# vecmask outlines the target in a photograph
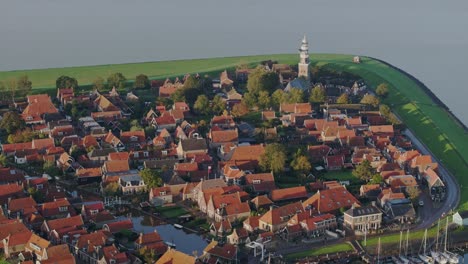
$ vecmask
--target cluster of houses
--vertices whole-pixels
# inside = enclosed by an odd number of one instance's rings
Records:
[[[409,191],[427,186],[433,201],[444,200],[445,186],[438,172],[438,165],[431,157],[413,149],[411,143],[377,111],[366,111],[333,107],[320,110],[309,103],[285,103],[280,105],[279,111],[265,110],[260,113],[262,120],[276,120],[293,132],[284,139],[291,147],[309,142],[307,154],[316,171],[324,170],[329,171],[351,169],[367,160],[381,177],[382,183],[360,185],[359,193],[351,193],[344,182],[316,180],[303,186],[278,188],[273,173],[259,170],[259,158],[265,151],[265,141],[257,143],[252,134],[256,124],[239,123],[228,113],[210,119],[208,134],[201,134],[189,106],[186,102],[174,102],[171,109],[159,104],[137,119],[142,127],[153,126],[155,133],[147,134],[144,130],[122,131],[121,121],[132,117],[133,111],[126,103],[140,99],[132,92],[122,97],[114,88],[107,94],[96,92],[77,96],[72,88],[58,89],[55,100],[46,95],[29,95],[26,103],[18,106],[22,118],[32,130],[46,136],[30,142],[0,145],[2,152],[20,167],[38,162],[51,162],[80,185],[97,184],[102,194],[110,184],[115,184],[123,195],[147,192],[149,202],[155,206],[163,206],[179,202],[191,202],[210,222],[210,233],[220,241],[213,240],[199,257],[191,256],[168,247],[157,232],[140,234],[134,245],[135,249],[150,248],[160,257],[156,263],[229,263],[237,258],[239,244],[254,242],[273,247],[281,240],[314,239],[324,236],[335,236],[343,230],[359,233],[378,231],[384,223],[414,223],[416,215]],[[77,263],[140,263],[140,259],[127,252],[121,252],[115,245],[115,235],[121,231],[134,229],[132,221],[117,219],[106,209],[102,201],[67,196],[63,190],[49,184],[48,177],[32,177],[14,166],[0,168],[0,241],[6,258],[16,257],[23,261]],[[243,96],[232,86],[237,82],[246,82],[251,69],[237,69],[233,81],[227,71],[222,72],[219,79],[214,81],[214,86],[223,96],[228,109],[241,102]],[[291,89],[310,89],[310,84],[304,83],[289,65],[267,63],[263,66],[278,74],[286,92]],[[160,171],[164,186],[149,189],[138,172],[144,168]],[[74,120],[64,115],[63,109],[73,102],[80,102],[92,110],[90,115]],[[182,86],[187,76],[180,80],[167,80],[158,87],[159,98],[169,98]],[[280,140],[277,129],[273,127],[263,130],[267,142]],[[353,87],[338,87],[339,91],[357,94],[363,92],[364,86],[356,83]],[[44,201],[40,203],[26,193],[31,189],[41,193]]]

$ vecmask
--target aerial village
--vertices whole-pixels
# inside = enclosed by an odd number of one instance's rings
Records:
[[[94,264],[161,263],[242,263],[263,261],[271,254],[287,254],[290,247],[331,243],[344,237],[376,234],[421,224],[420,211],[432,209],[427,204],[443,201],[446,189],[436,162],[416,149],[409,138],[401,132],[405,125],[378,103],[378,96],[366,87],[366,82],[353,76],[310,70],[307,41],[305,37],[300,48],[299,64],[295,66],[269,61],[217,73],[205,88],[203,96],[187,92],[188,83],[206,81],[206,77],[196,74],[170,79],[152,81],[146,95],[113,87],[109,90],[80,93],[74,88],[59,88],[53,96],[46,94],[27,95],[25,102],[16,102],[2,119],[15,117],[24,124],[1,143],[0,194],[0,245],[4,258],[12,263],[90,263]],[[201,242],[181,237],[197,247],[183,249],[172,236],[158,231],[158,225],[169,225],[172,231],[196,235]],[[252,88],[254,75],[260,76],[256,92]],[[266,91],[269,82],[274,84],[274,90]]]

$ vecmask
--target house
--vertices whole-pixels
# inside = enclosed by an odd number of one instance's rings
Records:
[[[32,197],[23,197],[25,198],[11,199],[9,200],[7,208],[7,212],[9,217],[12,218],[22,218],[30,216],[32,214],[37,213],[37,205],[35,201]]]
[[[276,232],[286,226],[287,222],[290,218],[296,214],[305,211],[303,206],[300,202],[291,203],[277,208],[270,207],[270,210],[263,215],[259,219],[259,229],[266,231]]]
[[[235,147],[232,151],[224,156],[227,162],[220,162],[219,168],[223,168],[224,165],[233,165],[237,166],[240,170],[247,170],[254,171],[258,166],[260,156],[265,152],[265,147],[261,144],[257,145],[244,145]]]
[[[214,236],[221,237],[232,232],[232,226],[230,221],[228,220],[223,220],[223,221],[211,223],[210,228],[210,234]]]
[[[172,248],[168,248],[168,250],[154,263],[157,264],[166,264],[170,263],[177,264],[181,263],[186,264],[195,264],[197,261],[196,257],[191,256],[176,250]]]
[[[382,219],[382,213],[376,206],[370,205],[372,206],[357,207],[353,206],[353,207],[344,212],[344,225],[352,230],[360,232],[365,232],[374,230],[375,231],[379,229],[381,225]]]
[[[2,244],[3,251],[6,258],[10,258],[16,255],[25,250],[25,247],[29,240],[29,238],[33,235],[28,229],[28,231],[11,235],[9,235],[3,239]]]
[[[391,188],[393,192],[406,192],[408,188],[418,188],[418,184],[415,178],[411,175],[398,175],[396,176],[390,176],[386,181],[388,185],[390,185]]]
[[[219,130],[211,129],[209,133],[208,137],[210,141],[210,148],[212,149],[216,149],[223,145],[227,143],[238,144],[239,140],[238,130],[237,129],[229,130]]]
[[[105,138],[104,136],[103,142],[110,146],[110,147],[115,149],[117,151],[123,151],[125,148],[125,146],[121,140],[117,137],[110,131],[109,131]]]
[[[69,217],[56,219],[52,220],[48,220],[44,221],[41,227],[41,231],[46,234],[50,241],[55,244],[58,244],[65,240],[66,242],[69,237],[69,233],[74,232],[81,230],[86,233],[86,231],[82,229],[84,223],[81,215],[78,215]]]
[[[410,165],[411,171],[417,175],[418,175],[422,174],[426,169],[430,168],[433,170],[437,171],[438,167],[438,163],[432,161],[432,159],[431,155],[421,155],[412,159]]]
[[[404,199],[392,200],[386,202],[382,210],[383,210],[384,214],[388,217],[390,221],[401,224],[406,223],[414,223],[416,219],[416,213],[413,206],[412,202],[408,199]]]
[[[107,246],[102,248],[102,256],[97,263],[98,264],[130,264],[131,262],[126,253],[122,252],[120,252],[118,248],[114,245],[110,245],[112,246]]]
[[[154,120],[152,123],[152,125],[158,130],[156,131],[161,131],[164,129],[166,129],[170,131],[174,131],[177,125],[176,119],[174,117],[170,112],[163,112],[161,116],[154,118]]]
[[[234,82],[234,81],[230,79],[228,74],[226,69],[225,71],[221,72],[220,77],[220,86],[222,89],[227,88],[233,87],[232,86]]]
[[[47,202],[40,205],[39,210],[39,211],[44,218],[52,219],[63,218],[69,216],[73,216],[77,215],[73,207],[67,199],[59,199],[51,202]]]
[[[393,192],[391,188],[383,188],[381,192],[377,198],[377,201],[381,208],[383,208],[387,202],[395,200],[401,200],[406,199],[406,197],[404,193],[398,192]]]
[[[247,230],[247,231],[251,233],[258,230],[259,228],[259,220],[261,216],[250,216],[245,220],[244,220],[243,224],[243,228]]]
[[[237,247],[231,244],[226,243],[226,244],[221,245],[216,241],[214,240],[203,250],[203,254],[202,258],[203,258],[205,263],[234,263],[237,257]]]
[[[286,113],[305,114],[312,114],[312,107],[310,103],[282,103],[280,106],[280,112]]]
[[[22,186],[16,183],[12,183],[14,184],[10,184],[0,185],[0,204],[5,205],[3,204],[7,204],[9,199],[20,198],[25,196],[25,194]]]
[[[264,210],[269,209],[272,204],[273,206],[273,202],[269,199],[267,195],[259,195],[249,201],[253,209],[257,211],[264,209]]]
[[[81,212],[81,214],[85,220],[88,220],[92,218],[100,212],[104,211],[105,209],[104,205],[102,201],[96,201],[98,202],[87,203],[82,205]]]
[[[106,224],[103,225],[103,230],[109,232],[113,234],[117,233],[123,230],[133,230],[133,223],[130,218],[125,220],[123,220],[110,223]]]
[[[22,185],[25,181],[25,176],[24,172],[15,168],[6,167],[4,168],[0,168],[0,183],[1,185],[10,184],[16,183]]]
[[[325,158],[329,155],[332,149],[327,145],[317,145],[313,146],[308,146],[308,153],[311,159],[311,162],[315,163],[322,162],[323,162]]]
[[[226,237],[229,244],[237,245],[242,244],[244,244],[250,242],[249,236],[247,230],[243,228],[237,228],[239,229],[234,229],[232,233]]]
[[[275,119],[276,117],[276,112],[274,111],[262,111],[261,113],[261,117],[262,121]]]
[[[359,204],[359,202],[352,194],[347,191],[345,187],[339,187],[337,188],[320,190],[315,194],[308,199],[302,203],[305,209],[314,211],[320,213],[332,213],[342,208],[351,208],[353,204]]]
[[[120,176],[119,179],[119,183],[118,181],[121,190],[124,195],[139,193],[144,192],[146,189],[146,185],[140,175],[127,175],[125,176]]]
[[[163,186],[165,187],[160,187],[152,188],[149,193],[149,197],[150,203],[154,205],[155,206],[161,206],[165,204],[172,203],[173,199],[173,196],[171,192],[171,188],[168,186]]]
[[[51,243],[48,241],[35,234],[31,234],[26,244],[25,245],[25,252],[29,252],[33,253],[36,257],[37,261],[40,261],[40,263],[44,263],[48,258],[47,251],[46,251],[49,247]],[[51,254],[51,259],[53,259],[54,255],[55,254]],[[59,257],[64,258],[67,256],[65,255]]]
[[[145,132],[146,131],[143,130],[139,131],[129,131],[121,132],[120,137],[121,142],[124,144],[127,149],[139,149],[143,148],[146,144],[146,139]]]
[[[453,220],[451,221],[459,226],[468,226],[468,211],[458,211],[453,216]]]
[[[272,173],[259,173],[257,174],[246,174],[245,177],[245,186],[251,188],[253,192],[257,194],[268,193],[276,188],[274,177]]]
[[[220,221],[227,220],[233,222],[239,221],[240,219],[244,219],[248,217],[249,216],[251,211],[250,208],[249,204],[246,202],[233,202],[235,203],[230,203],[224,206],[222,204],[215,212],[215,216],[214,214],[215,221]]]
[[[71,253],[69,249],[68,245],[64,244],[60,244],[62,245],[50,246],[43,251],[41,258],[42,259],[41,263],[46,264],[54,264],[59,262],[65,264],[76,264],[76,260],[75,258]]]
[[[107,160],[102,167],[102,174],[105,176],[110,175],[114,175],[116,174],[130,171],[129,162],[126,160]]]
[[[393,125],[382,125],[372,126],[373,125],[369,126],[369,131],[375,136],[388,137],[393,138],[395,134],[394,130]]]
[[[294,225],[287,225],[284,227],[279,231],[282,238],[287,241],[291,241],[303,236],[303,230],[301,224],[296,224]]]
[[[45,94],[39,94],[37,95],[31,95],[27,96],[28,105],[23,111],[21,116],[25,120],[26,124],[45,124],[45,120],[43,118],[45,114],[53,114],[58,113],[58,111],[53,104],[51,100],[49,95]]]
[[[302,199],[306,199],[308,197],[306,189],[303,185],[298,187],[293,187],[281,189],[276,189],[271,191],[270,196],[271,200],[276,203]]]
[[[180,140],[177,147],[177,152],[179,159],[184,159],[186,158],[188,154],[203,153],[207,153],[208,151],[206,140],[202,138],[191,138],[184,140]]]
[[[141,248],[150,246],[153,244],[158,243],[163,241],[156,229],[153,232],[147,233],[146,234],[140,233],[138,238],[135,242],[135,248],[137,249],[141,249]],[[166,251],[165,249],[163,253]]]
[[[381,187],[380,184],[369,184],[365,185],[361,185],[360,190],[360,197],[366,198],[372,200],[376,200],[381,191]]]
[[[100,167],[96,167],[94,168],[80,168],[76,170],[75,176],[77,177],[77,181],[80,185],[84,184],[88,184],[97,182],[97,183],[101,182],[102,178],[102,171]]]
[[[444,199],[445,198],[446,188],[445,184],[443,182],[440,178],[438,174],[430,167],[423,171],[422,177],[427,185],[431,196],[432,200],[436,201],[440,201]]]
[[[335,170],[341,170],[344,166],[344,156],[342,155],[334,155],[332,156],[328,156],[324,157],[324,161],[326,169],[330,171]]]
[[[210,124],[211,127],[217,127],[224,130],[225,129],[235,129],[236,125],[236,124],[232,116],[228,115],[222,115],[220,116],[215,116],[211,119]]]

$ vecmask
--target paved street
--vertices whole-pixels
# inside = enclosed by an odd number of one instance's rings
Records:
[[[433,155],[430,151],[410,130],[406,129],[403,133],[410,138],[414,145],[422,154],[427,155],[431,155],[434,161],[437,161],[439,164],[439,175],[442,179],[447,188],[446,197],[444,201],[434,206],[427,195],[424,195],[422,199],[424,200],[425,204],[420,213],[421,223],[415,229],[424,229],[430,227],[434,223],[444,214],[457,207],[460,197],[460,190],[457,182],[453,175],[446,169],[442,162]]]

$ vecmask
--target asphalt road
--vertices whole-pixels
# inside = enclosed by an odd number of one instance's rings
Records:
[[[427,193],[423,194],[422,198],[425,204],[420,210],[420,217],[421,221],[415,229],[423,229],[428,228],[440,218],[445,214],[456,208],[460,198],[460,189],[456,180],[454,176],[448,171],[440,160],[435,156],[430,151],[408,128],[403,133],[411,140],[413,144],[422,154],[427,155],[431,155],[433,160],[439,163],[439,175],[444,182],[446,186],[446,196],[444,201],[440,203],[433,204],[429,197]]]

